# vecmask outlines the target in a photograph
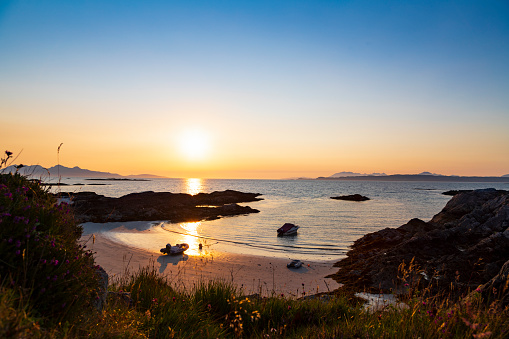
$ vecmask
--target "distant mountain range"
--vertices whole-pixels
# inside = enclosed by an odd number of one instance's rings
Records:
[[[369,176],[384,176],[388,175],[384,173],[379,173],[365,174],[350,172],[338,172],[340,173],[336,173],[330,176],[331,178],[348,177]]]
[[[418,174],[402,174],[388,175],[384,173],[376,173],[366,174],[350,172],[339,172],[327,177],[318,177],[317,180],[351,180],[374,181],[438,181],[461,182],[509,182],[509,174],[498,177],[464,176],[450,176],[425,172]],[[0,173],[13,173],[17,171],[21,174],[37,178],[47,179],[49,177],[57,178],[60,177],[103,178],[113,178],[117,179],[128,178],[134,179],[141,178],[163,178],[165,177],[149,174],[144,174],[123,176],[119,174],[115,173],[96,171],[81,168],[76,166],[71,168],[59,165],[47,168],[38,165],[24,166],[18,169],[18,165],[12,165],[0,171]],[[296,177],[287,179],[310,180],[314,178]]]
[[[334,174],[330,176],[331,178],[348,177],[358,177],[377,176],[389,176],[385,173],[377,173],[365,174],[350,172],[340,172]],[[415,175],[423,175],[440,176],[444,176],[440,174],[435,174],[430,172],[424,172]]]
[[[351,180],[374,181],[432,181],[465,182],[509,182],[509,174],[498,177],[466,176],[457,176],[453,175],[449,176],[427,172],[423,172],[419,174],[401,174],[389,175],[382,173],[363,174],[350,172],[339,172],[327,177],[320,177],[316,180]]]
[[[115,173],[95,171],[80,168],[76,166],[72,168],[59,165],[48,168],[45,168],[39,165],[24,166],[18,169],[18,165],[12,165],[0,171],[2,173],[13,173],[17,171],[21,174],[36,178],[59,177],[73,177],[96,178],[114,178],[118,179],[123,178],[162,178],[164,177],[148,174],[133,175],[123,176]]]

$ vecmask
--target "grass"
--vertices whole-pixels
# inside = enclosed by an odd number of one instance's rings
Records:
[[[100,313],[85,316],[79,328],[72,328],[72,335],[90,335],[97,337],[156,338],[471,338],[506,338],[509,325],[508,310],[500,307],[495,301],[488,305],[480,298],[481,294],[475,291],[469,298],[453,302],[443,297],[424,297],[416,291],[406,295],[404,301],[408,307],[402,309],[389,305],[381,310],[370,311],[354,298],[340,292],[335,295],[321,298],[295,299],[279,295],[261,299],[258,295],[245,296],[235,286],[221,281],[205,281],[188,291],[176,289],[157,273],[155,266],[143,268],[136,272],[120,278],[111,285],[107,307]],[[126,299],[124,295],[130,295],[130,300]]]
[[[0,174],[0,337],[5,338],[271,338],[504,338],[509,336],[509,310],[496,300],[484,300],[479,290],[474,291],[466,298],[456,298],[450,294],[432,295],[433,286],[417,287],[409,278],[418,268],[408,266],[403,274],[400,299],[407,307],[399,308],[393,305],[387,305],[379,310],[368,309],[348,292],[338,290],[334,294],[295,299],[280,294],[262,298],[258,295],[246,295],[233,284],[223,281],[203,281],[190,289],[177,288],[175,284],[159,274],[154,265],[143,268],[136,272],[127,272],[111,283],[106,304],[100,312],[93,306],[98,294],[98,277],[92,253],[78,243],[82,230],[74,221],[71,207],[59,203],[37,183],[16,174]],[[1,159],[3,165],[8,161]]]

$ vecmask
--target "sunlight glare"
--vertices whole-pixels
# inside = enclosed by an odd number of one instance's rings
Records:
[[[184,230],[187,235],[183,235],[183,242],[189,244],[189,249],[185,253],[192,256],[197,256],[202,254],[199,248],[200,241],[198,232],[198,228],[201,224],[201,222],[187,222],[185,223],[180,223],[180,227]]]
[[[195,195],[201,192],[203,188],[202,184],[202,180],[199,178],[187,178],[185,182],[186,193],[191,195]]]
[[[179,145],[179,149],[182,154],[183,155],[190,160],[200,160],[208,155],[209,147],[209,139],[207,135],[202,131],[198,130],[189,130],[180,134],[178,141]]]

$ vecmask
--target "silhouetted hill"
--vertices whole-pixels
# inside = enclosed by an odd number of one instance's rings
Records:
[[[72,168],[59,165],[48,168],[45,168],[39,165],[25,166],[17,169],[18,165],[12,165],[2,170],[2,173],[13,173],[17,170],[20,174],[36,178],[59,177],[75,177],[98,178],[163,178],[159,176],[148,174],[135,175],[123,176],[116,173],[105,172],[88,170],[89,169],[83,169],[77,166]]]
[[[350,177],[369,176],[386,176],[386,174],[384,173],[380,173],[364,174],[352,172],[348,172],[342,171],[344,172],[339,172],[332,175],[331,177],[335,178],[338,177]]]
[[[509,183],[509,176],[493,177],[465,176],[450,176],[431,174],[395,174],[397,175],[375,176],[372,175],[362,176],[334,177],[320,177],[316,180],[342,180],[346,181],[350,180],[367,181],[422,181],[455,182],[505,182]]]

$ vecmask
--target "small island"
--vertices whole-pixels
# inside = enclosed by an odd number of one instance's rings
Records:
[[[443,195],[452,196],[462,193],[465,193],[472,192],[472,190],[448,190],[450,191],[446,191],[442,193]]]
[[[334,197],[331,197],[331,199],[340,200],[353,201],[357,201],[357,202],[370,200],[370,198],[363,196],[359,194],[354,194],[352,195],[346,195]]]

